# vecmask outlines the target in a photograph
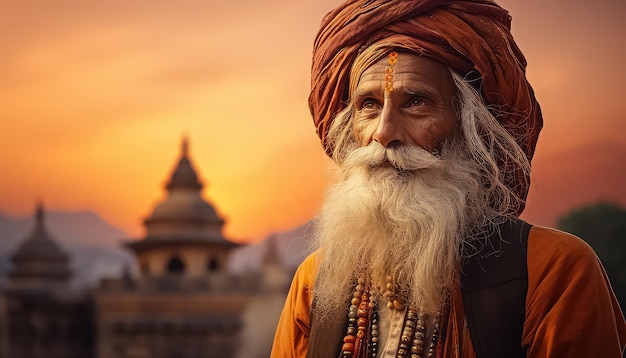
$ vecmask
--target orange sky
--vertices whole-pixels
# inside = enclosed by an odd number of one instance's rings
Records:
[[[31,3],[9,0],[0,5],[0,212],[13,216],[31,215],[36,199],[41,197],[50,210],[92,210],[136,238],[144,233],[140,222],[163,197],[163,185],[178,158],[180,139],[186,132],[190,138],[192,159],[206,185],[204,194],[227,220],[226,234],[237,240],[257,241],[272,232],[288,229],[303,223],[316,212],[331,166],[319,146],[306,104],[312,43],[322,16],[339,2],[326,0],[138,1],[116,0],[93,2],[70,0]],[[543,190],[557,186],[558,173],[550,173],[551,159],[607,144],[626,154],[624,114],[626,109],[624,64],[626,60],[626,3],[622,0],[572,1],[506,1],[501,2],[513,15],[513,32],[529,63],[528,75],[544,111],[545,124],[535,158],[543,165],[535,179],[540,194],[532,194],[528,212],[539,221],[551,221],[568,207],[549,206],[561,198],[541,203]],[[588,184],[570,204],[601,198],[614,199],[626,205],[625,191],[613,183],[609,190]],[[606,151],[591,159],[602,168],[611,167]],[[626,180],[624,170],[601,174],[613,177]]]

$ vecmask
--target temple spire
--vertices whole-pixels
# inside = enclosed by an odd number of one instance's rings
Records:
[[[45,218],[43,200],[39,199],[38,199],[36,203],[36,213],[35,211],[36,227],[39,228],[43,228]]]
[[[189,149],[189,139],[187,134],[186,133],[182,135],[181,150],[181,157],[188,157]]]
[[[200,191],[203,187],[197,176],[197,175],[189,157],[189,140],[187,134],[184,134],[181,143],[181,156],[176,167],[175,168],[169,181],[166,186],[167,190],[170,191],[178,189],[193,190]]]

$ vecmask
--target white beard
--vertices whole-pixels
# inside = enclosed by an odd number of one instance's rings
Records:
[[[458,283],[462,247],[467,233],[487,210],[483,210],[487,205],[479,178],[478,165],[466,156],[463,143],[445,144],[440,159],[420,148],[405,146],[386,149],[376,142],[349,153],[341,166],[342,179],[329,189],[316,226],[316,236],[320,251],[320,268],[314,291],[317,301],[317,311],[323,319],[339,309],[345,309],[357,278],[365,276],[373,288],[385,287],[387,276],[391,276],[399,289],[398,293],[413,306],[425,313],[435,313],[444,302],[451,288]]]

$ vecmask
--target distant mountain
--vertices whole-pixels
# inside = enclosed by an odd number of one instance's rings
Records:
[[[521,217],[536,225],[555,226],[559,218],[570,213],[573,209],[603,201],[611,202],[626,207],[626,146],[617,143],[603,142],[588,145],[555,155],[546,157],[538,156],[533,161],[533,173],[531,185],[531,191],[528,198],[527,209]]]
[[[60,247],[70,255],[75,278],[74,283],[82,286],[86,285],[93,286],[103,277],[119,277],[125,268],[134,269],[135,265],[135,260],[132,254],[121,246],[121,240],[127,237],[126,233],[102,220],[96,213],[90,211],[72,212],[45,211],[45,226],[48,232],[55,240]],[[0,214],[0,277],[5,278],[10,266],[10,256],[16,251],[20,244],[30,236],[35,226],[34,217],[14,218]]]
[[[45,226],[50,234],[58,240],[62,245],[77,246],[117,247],[122,239],[128,237],[125,232],[106,222],[95,213],[91,211],[71,212],[49,211],[45,211]],[[19,242],[23,241],[33,230],[35,225],[34,216],[15,218],[0,214],[0,236],[3,238],[0,241],[0,251],[11,251],[15,249]]]
[[[311,251],[311,241],[314,228],[312,222],[308,222],[303,225],[285,232],[272,234],[267,238],[259,243],[243,246],[237,249],[231,254],[230,261],[230,270],[236,273],[248,271],[256,271],[260,269],[264,258],[273,240],[278,248],[278,254],[282,264],[286,269],[294,271],[297,267],[306,257]]]
[[[122,246],[122,242],[128,237],[125,232],[106,222],[95,213],[90,211],[74,212],[45,211],[45,227],[60,247],[70,255],[76,285],[94,287],[103,277],[120,277],[126,268],[136,275],[136,263],[134,255]],[[294,270],[306,256],[308,252],[312,230],[312,224],[306,224],[289,231],[272,235],[260,243],[242,246],[234,250],[231,256],[229,265],[232,272],[259,271],[272,239],[277,243],[279,258],[288,270]],[[17,249],[21,243],[29,237],[35,226],[34,217],[12,218],[0,213],[0,283],[11,268],[10,257]]]

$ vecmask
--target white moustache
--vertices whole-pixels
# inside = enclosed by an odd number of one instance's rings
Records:
[[[427,169],[439,169],[444,167],[444,160],[433,154],[418,146],[403,145],[386,148],[377,142],[373,141],[368,146],[362,147],[352,151],[346,158],[344,165],[348,167],[368,167],[372,169],[380,167],[388,164],[400,171],[413,171]]]

